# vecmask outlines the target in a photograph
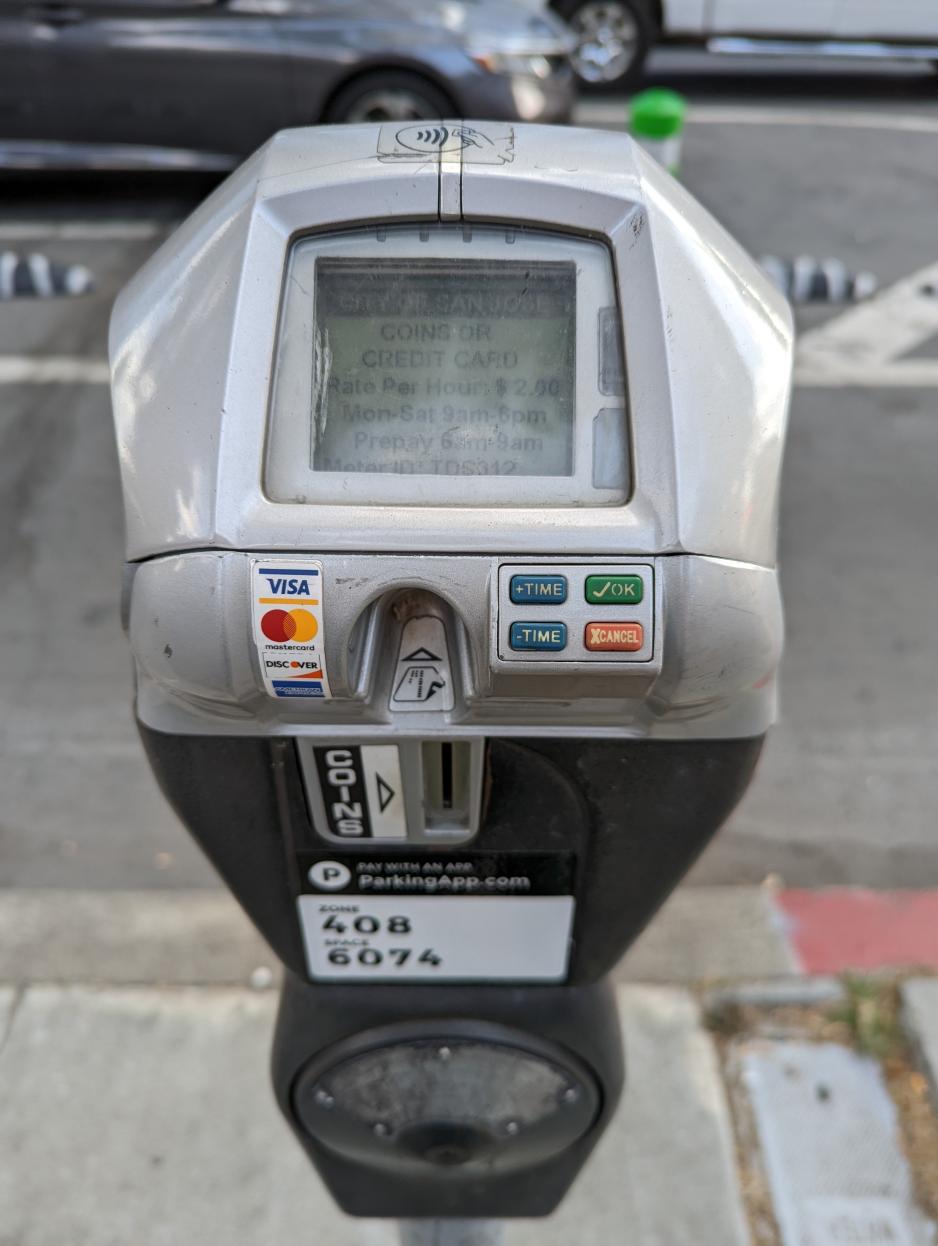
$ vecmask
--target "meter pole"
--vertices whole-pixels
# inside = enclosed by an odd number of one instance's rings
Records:
[[[503,1239],[501,1222],[492,1220],[462,1220],[439,1219],[402,1221],[400,1227],[400,1246],[502,1246]]]

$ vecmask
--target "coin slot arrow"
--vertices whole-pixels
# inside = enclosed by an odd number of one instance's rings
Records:
[[[440,655],[433,653],[424,647],[420,647],[408,655],[399,659],[402,662],[418,662],[429,661],[440,662],[444,660]]]
[[[396,712],[419,711],[448,711],[454,707],[453,682],[444,624],[438,617],[428,615],[410,619],[404,626],[401,637],[396,668],[391,686],[390,708]]]
[[[379,801],[379,810],[383,813],[397,794],[394,790],[384,779],[381,775],[376,773],[376,782]]]

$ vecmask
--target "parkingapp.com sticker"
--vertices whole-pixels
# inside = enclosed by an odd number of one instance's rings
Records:
[[[323,626],[323,585],[322,564],[316,560],[275,558],[252,560],[253,634],[266,690],[272,696],[279,698],[326,698],[331,696],[325,664]]]
[[[360,852],[299,853],[298,864],[304,888],[297,901],[310,977],[322,981],[521,981],[560,982],[566,978],[575,909],[575,858],[571,852],[494,853],[455,847],[444,852]]]

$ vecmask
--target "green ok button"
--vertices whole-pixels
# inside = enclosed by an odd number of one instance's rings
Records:
[[[585,598],[588,603],[598,605],[612,604],[616,605],[641,603],[643,596],[643,581],[641,576],[635,575],[600,574],[588,576],[585,583]]]

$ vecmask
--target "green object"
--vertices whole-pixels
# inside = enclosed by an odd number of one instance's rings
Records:
[[[587,603],[598,605],[612,605],[637,604],[641,602],[643,597],[643,579],[636,575],[593,575],[586,578],[585,587],[585,595]]]
[[[686,119],[687,103],[683,96],[667,89],[653,88],[634,96],[630,105],[630,129],[635,138],[664,139],[676,137],[681,133]]]

